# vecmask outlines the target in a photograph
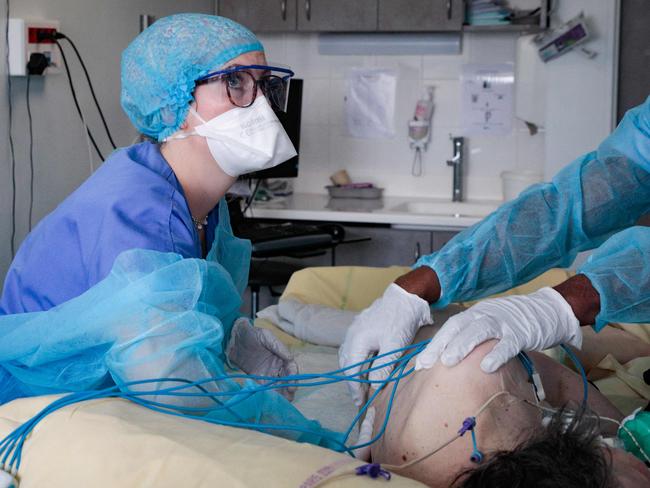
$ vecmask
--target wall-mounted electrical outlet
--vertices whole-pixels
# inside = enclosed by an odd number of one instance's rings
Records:
[[[48,60],[48,66],[43,74],[61,73],[61,58],[57,45],[51,40],[42,38],[42,34],[46,33],[51,34],[59,31],[59,22],[52,20],[36,20],[12,18],[9,21],[9,75],[14,76],[27,76],[27,64],[32,53],[42,53]]]

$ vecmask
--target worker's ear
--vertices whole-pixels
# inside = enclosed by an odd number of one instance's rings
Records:
[[[189,120],[192,115],[192,111],[188,110],[184,120],[179,128],[179,129],[184,131],[188,129],[190,126]],[[192,101],[190,104],[190,108],[194,110],[197,110],[197,105],[196,101]]]
[[[184,120],[180,126],[179,129],[185,131],[183,130],[187,130],[189,126],[189,119],[191,116],[191,112],[189,109]]]

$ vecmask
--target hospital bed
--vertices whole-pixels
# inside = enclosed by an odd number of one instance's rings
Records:
[[[302,444],[257,432],[204,423],[155,412],[122,399],[102,399],[79,403],[52,413],[38,425],[25,445],[20,473],[22,488],[50,486],[81,487],[165,487],[169,486],[200,487],[312,487],[323,476],[364,464],[348,456],[307,444]],[[294,274],[281,299],[328,306],[341,310],[357,311],[366,307],[383,292],[386,286],[408,269],[399,267],[384,268],[331,267],[305,269]],[[622,366],[606,357],[600,365],[612,373],[595,383],[626,414],[650,401],[650,389],[641,378],[641,372],[650,367],[650,358],[640,358]],[[356,411],[342,383],[320,390],[298,391],[294,403],[308,416],[316,418],[326,427],[342,431]],[[270,329],[292,349],[303,372],[332,370],[337,364],[336,348],[310,344],[286,333],[269,320],[258,319],[255,325]],[[0,435],[4,436],[53,400],[53,395],[13,401],[0,407]],[[532,281],[507,293],[525,293],[563,281],[568,275],[567,271],[553,270]],[[338,487],[377,486],[385,481],[356,476],[336,479],[325,486]],[[650,327],[634,325],[620,326],[650,343]],[[415,481],[394,475],[388,486],[396,487],[423,486]],[[434,313],[434,319],[439,323],[443,322],[448,311]],[[458,304],[462,308],[471,304]]]

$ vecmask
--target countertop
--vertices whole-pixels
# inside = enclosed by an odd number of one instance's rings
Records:
[[[387,197],[377,200],[347,199],[332,199],[326,194],[296,193],[290,196],[274,199],[268,202],[256,202],[246,213],[247,217],[271,219],[321,221],[344,223],[387,224],[397,228],[444,230],[456,230],[468,227],[478,222],[498,207],[503,202],[499,201],[471,200],[463,202],[452,202],[448,199],[425,198]]]

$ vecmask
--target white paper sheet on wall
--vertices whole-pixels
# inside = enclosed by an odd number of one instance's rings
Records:
[[[397,79],[396,71],[388,69],[376,69],[354,68],[348,71],[346,75],[346,86],[345,109],[346,126],[348,135],[359,138],[380,138],[393,137],[395,133],[394,124],[395,102]]]
[[[463,66],[461,79],[462,89],[462,104],[461,123],[464,135],[505,135],[511,133],[513,122],[513,104],[514,66],[510,63],[502,64],[468,64]]]

